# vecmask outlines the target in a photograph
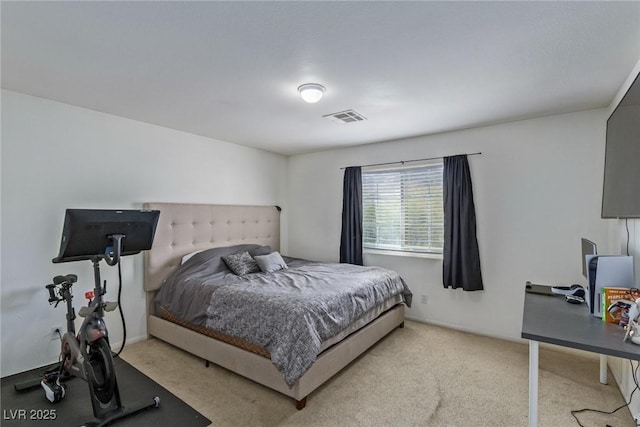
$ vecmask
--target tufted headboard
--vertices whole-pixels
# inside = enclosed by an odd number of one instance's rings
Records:
[[[280,208],[273,206],[213,205],[197,204],[145,203],[143,208],[161,211],[152,248],[144,253],[144,289],[148,292],[157,290],[165,278],[179,266],[183,256],[196,250],[252,243],[271,246],[275,251],[280,249]]]

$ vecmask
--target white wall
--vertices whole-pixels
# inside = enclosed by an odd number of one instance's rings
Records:
[[[84,299],[84,292],[93,288],[91,265],[88,261],[53,265],[51,261],[58,251],[65,208],[140,208],[145,201],[235,204],[283,205],[283,251],[286,251],[286,157],[71,106],[8,91],[2,91],[2,138],[1,171],[2,175],[1,238],[2,267],[0,288],[1,310],[1,376],[54,362],[59,353],[59,341],[50,341],[51,326],[65,326],[65,311],[61,304],[56,310],[47,303],[48,294],[44,287],[56,274],[77,273],[80,282],[75,288],[76,311]],[[144,295],[142,288],[142,255],[123,258],[123,304],[127,327],[127,342],[139,340],[146,336]],[[116,351],[123,338],[120,317],[116,311],[106,315],[113,347]],[[101,265],[103,277],[108,280],[108,301],[117,299],[117,269]]]
[[[481,151],[482,155],[469,157],[474,189],[481,260],[485,291],[467,292],[442,288],[442,260],[374,255],[365,255],[365,263],[389,267],[401,273],[414,293],[414,304],[407,314],[411,318],[487,335],[511,339],[520,339],[525,281],[550,284],[587,283],[581,274],[580,238],[584,236],[598,243],[601,251],[609,250],[608,220],[599,219],[604,158],[605,110],[592,110],[396,141],[290,157],[288,197],[292,202],[289,211],[289,255],[327,260],[338,260],[339,250],[343,166],[415,159]],[[421,304],[421,295],[427,295],[427,304]]]

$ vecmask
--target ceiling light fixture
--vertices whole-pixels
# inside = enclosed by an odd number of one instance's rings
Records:
[[[307,83],[299,86],[298,90],[302,99],[308,103],[316,103],[321,99],[323,95],[326,90],[324,86],[316,83]]]

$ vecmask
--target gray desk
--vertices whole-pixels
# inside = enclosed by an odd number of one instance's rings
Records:
[[[619,325],[603,323],[601,319],[590,314],[586,304],[568,304],[563,297],[557,297],[525,293],[522,329],[521,337],[529,340],[529,427],[537,426],[538,391],[538,343],[543,342],[597,353],[601,355],[601,368],[600,381],[606,383],[606,355],[635,360],[640,360],[640,346],[634,344],[629,341],[623,342],[625,331]]]

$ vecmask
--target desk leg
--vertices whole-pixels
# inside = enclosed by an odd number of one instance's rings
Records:
[[[538,386],[539,344],[537,341],[531,340],[529,342],[529,427],[537,427],[538,397]]]
[[[602,354],[600,356],[600,383],[604,384],[606,385],[608,381],[607,360],[607,356]]]

